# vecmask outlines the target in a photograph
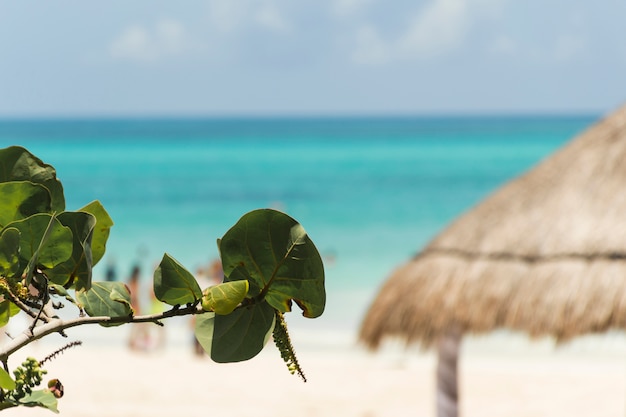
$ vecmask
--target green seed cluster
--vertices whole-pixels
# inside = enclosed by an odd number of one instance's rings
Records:
[[[276,323],[273,332],[273,339],[283,359],[292,375],[297,372],[304,382],[306,382],[306,378],[299,364],[292,344],[289,336],[283,314],[276,310]]]
[[[40,368],[40,362],[34,358],[28,357],[22,364],[22,365],[16,368],[13,372],[15,378],[16,386],[15,390],[12,393],[12,397],[16,400],[21,399],[32,392],[32,388],[41,384],[43,377],[47,372],[46,370]]]

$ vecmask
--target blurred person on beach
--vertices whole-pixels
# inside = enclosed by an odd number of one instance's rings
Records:
[[[117,279],[117,273],[114,259],[110,259],[107,264],[106,270],[105,273],[105,280],[111,282],[116,281]]]
[[[166,332],[164,326],[156,324],[155,326],[151,326],[148,328],[149,334],[149,347],[153,349],[160,350],[164,348],[166,343]],[[164,312],[163,303],[156,298],[153,288],[152,290],[151,288],[150,295],[149,314],[158,314]],[[144,323],[148,325],[151,323]]]
[[[215,259],[211,262],[209,270],[210,272],[211,285],[216,285],[222,283],[224,276],[221,260],[219,259]]]
[[[154,326],[150,326],[150,340],[154,339],[151,347],[157,350],[160,350],[164,348],[166,343],[166,332],[164,326],[158,324]],[[159,300],[157,298],[154,291],[154,287],[151,285],[150,291],[149,310],[149,314],[158,314],[163,312],[165,308],[165,304]],[[154,268],[155,271],[158,266],[158,263]]]
[[[140,296],[141,292],[141,269],[139,265],[135,264],[132,269],[127,285],[131,295],[131,306],[136,316],[142,313]],[[145,350],[149,347],[150,337],[149,332],[146,326],[148,323],[135,323],[130,326],[129,347],[132,350]]]

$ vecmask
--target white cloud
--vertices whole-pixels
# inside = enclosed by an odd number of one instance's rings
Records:
[[[356,47],[352,54],[352,58],[356,63],[373,65],[385,63],[388,59],[389,48],[381,38],[377,31],[371,26],[361,28],[357,33],[356,42]]]
[[[186,35],[184,27],[179,22],[170,20],[164,20],[157,23],[156,28],[156,34],[157,40],[160,44],[162,49],[168,52],[177,53],[183,51],[185,47]]]
[[[334,15],[339,16],[349,16],[354,14],[361,10],[371,2],[371,0],[334,0],[331,5],[331,10]]]
[[[142,62],[151,62],[172,56],[180,54],[190,47],[188,37],[184,28],[179,22],[172,20],[160,20],[153,28],[149,28],[136,24],[129,27],[113,40],[109,46],[109,53],[111,57],[118,59]]]
[[[421,58],[442,54],[459,46],[464,40],[469,24],[470,16],[467,9],[467,1],[461,0],[436,0],[414,18],[407,32],[397,41],[398,53],[407,57],[415,56]]]
[[[271,4],[267,4],[269,5],[264,5],[261,9],[257,11],[255,17],[255,21],[261,26],[275,32],[281,33],[285,33],[291,30],[291,25],[284,17],[276,6]]]
[[[517,46],[514,40],[509,37],[510,36],[505,35],[497,36],[490,46],[490,51],[496,54],[501,55],[505,55],[510,56],[515,54],[517,50]]]
[[[381,64],[404,60],[419,60],[430,59],[445,55],[462,47],[475,24],[482,19],[495,19],[499,14],[503,0],[432,0],[416,12],[405,29],[395,38],[385,39],[377,27],[369,24],[359,29],[355,35],[355,48],[352,57],[356,63]],[[372,49],[369,53],[368,48]]]
[[[225,33],[231,32],[236,30],[245,23],[248,8],[245,2],[228,0],[211,0],[208,4],[209,8],[208,12],[209,21],[212,29]]]
[[[568,34],[560,34],[556,40],[554,50],[554,56],[557,61],[563,62],[572,60],[583,54],[586,47],[586,42],[584,38],[580,36]]]
[[[526,43],[515,40],[506,35],[501,35],[495,38],[489,46],[489,52],[502,56],[515,57],[519,60],[529,62],[553,62],[560,63],[572,61],[585,56],[589,47],[587,38],[581,34],[562,33],[545,40],[541,45],[535,45]]]
[[[135,25],[128,28],[111,43],[109,47],[109,52],[113,58],[126,59],[132,59],[144,61],[154,60],[155,56],[155,52],[150,45],[150,37],[148,33],[143,27]]]
[[[211,0],[209,3],[209,21],[212,28],[220,33],[229,34],[244,30],[251,27],[259,27],[277,33],[286,33],[291,31],[293,26],[275,2],[271,0],[259,1],[250,0],[246,1],[218,0]]]

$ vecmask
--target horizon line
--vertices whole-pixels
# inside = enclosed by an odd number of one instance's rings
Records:
[[[33,121],[105,121],[109,120],[124,121],[143,121],[224,120],[313,120],[343,120],[350,119],[354,120],[365,119],[377,120],[388,119],[456,119],[517,118],[569,118],[582,117],[597,118],[610,113],[597,110],[564,110],[558,111],[523,111],[463,112],[459,111],[441,112],[403,112],[339,113],[269,113],[265,114],[259,113],[186,113],[138,114],[62,114],[54,115],[50,114],[32,115],[0,115],[0,122]]]

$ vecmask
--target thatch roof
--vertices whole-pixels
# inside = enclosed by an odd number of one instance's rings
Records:
[[[451,328],[459,328],[464,332],[480,333],[505,328],[527,332],[532,336],[554,336],[559,340],[566,340],[582,334],[626,328],[626,106],[596,124],[524,175],[510,182],[458,219],[427,245],[421,253],[395,271],[382,288],[365,317],[359,337],[371,347],[376,347],[385,336],[398,336],[427,346]]]

